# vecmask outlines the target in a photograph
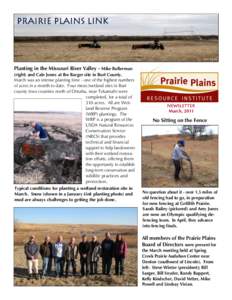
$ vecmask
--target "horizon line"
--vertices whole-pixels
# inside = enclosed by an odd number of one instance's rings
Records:
[[[91,226],[100,225],[98,226],[102,225],[115,226],[115,225],[120,226],[133,226],[137,227],[139,225],[135,224],[115,224],[111,223],[113,224],[105,223],[92,223],[94,224],[86,223],[48,223],[50,222],[46,223],[39,223],[35,222],[33,223],[25,221],[18,220],[18,222],[16,218],[16,220],[14,220],[14,223],[18,224],[33,225],[87,225]]]

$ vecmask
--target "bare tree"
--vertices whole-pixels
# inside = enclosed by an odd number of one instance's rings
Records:
[[[180,134],[184,135],[191,136],[192,139],[195,139],[197,137],[202,136],[205,131],[207,126],[205,125],[183,125],[179,130]]]

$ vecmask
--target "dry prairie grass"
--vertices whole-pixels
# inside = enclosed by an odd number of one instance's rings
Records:
[[[218,40],[195,40],[193,41],[177,40],[175,41],[164,41],[165,51],[157,50],[145,49],[131,50],[132,44],[148,43],[145,41],[140,42],[128,41],[115,41],[101,42],[102,48],[100,49],[78,48],[79,43],[83,41],[78,42],[74,41],[58,41],[36,42],[32,41],[24,42],[14,42],[14,62],[35,62],[39,61],[56,62],[60,62],[64,61],[69,62],[112,62],[116,61],[123,62],[160,62],[164,61],[169,62],[185,61],[194,62],[199,62],[218,61]]]

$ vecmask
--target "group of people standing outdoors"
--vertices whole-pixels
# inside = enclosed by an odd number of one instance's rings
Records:
[[[79,255],[80,261],[80,275],[83,276],[94,275],[98,274],[98,267],[100,256],[102,259],[102,275],[111,275],[111,269],[113,258],[115,261],[115,275],[124,275],[124,262],[127,252],[127,244],[122,235],[117,233],[115,241],[112,240],[109,231],[105,235],[105,239],[100,243],[97,239],[96,235],[92,236],[91,241],[89,241],[86,235],[82,235],[81,242],[78,244],[75,237],[71,238],[68,244],[64,243],[62,235],[58,235],[56,242],[52,244],[50,237],[46,235],[44,242],[40,245],[38,245],[34,235],[30,237],[28,242],[25,244],[24,249],[26,257],[28,269],[28,279],[32,279],[34,274],[36,279],[40,279],[39,268],[39,254],[42,259],[42,279],[46,276],[50,276],[52,272],[52,263],[54,262],[56,277],[68,277],[71,271],[73,276],[77,276],[77,260]]]

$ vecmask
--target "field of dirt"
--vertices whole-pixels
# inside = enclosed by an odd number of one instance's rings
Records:
[[[164,41],[165,50],[160,50],[142,49],[132,50],[132,44],[138,44],[151,43],[148,41],[107,41],[101,42],[102,49],[78,48],[79,43],[83,41],[48,41],[38,42],[32,41],[22,42],[22,41],[14,43],[14,61],[17,62],[70,62],[138,62],[205,62],[218,61],[219,56],[218,51],[218,40],[178,40],[174,41]]]
[[[14,168],[14,182],[17,184],[23,184],[60,183],[81,183],[81,168],[76,172],[75,179],[67,178],[67,179],[60,177],[60,165],[55,168],[54,163],[54,159],[61,160],[65,157],[70,156],[76,157],[78,155],[81,161],[82,135],[82,117],[81,113],[55,113],[50,112],[48,113],[18,112],[14,112],[14,141],[20,137],[28,136],[32,130],[31,123],[34,122],[40,122],[50,135],[51,139],[46,145],[45,155],[38,159],[34,159],[30,160],[24,164],[18,164],[15,159]],[[57,171],[57,174],[51,174],[52,170]],[[15,144],[14,147],[16,149]]]
[[[14,284],[17,286],[92,286],[137,286],[137,226],[101,225],[81,225],[53,224],[55,225],[47,224],[28,224],[20,223],[15,225],[14,242]],[[55,241],[58,234],[62,234],[65,242],[68,242],[71,236],[75,236],[79,243],[80,238],[83,233],[90,237],[94,234],[96,234],[99,241],[103,240],[105,231],[110,231],[111,233],[112,239],[115,239],[115,234],[119,232],[123,234],[128,244],[128,255],[125,261],[125,274],[122,276],[117,276],[113,275],[114,271],[114,260],[112,267],[112,276],[106,276],[101,274],[101,259],[99,263],[99,274],[97,275],[81,278],[79,272],[76,277],[62,278],[55,278],[55,273],[44,279],[34,280],[36,279],[28,280],[27,277],[26,261],[23,248],[28,239],[31,234],[35,234],[36,238],[38,244],[42,243],[45,235],[49,234],[53,242]],[[78,256],[77,265],[78,273],[80,269],[79,257]],[[41,259],[39,259],[39,265],[41,270]],[[54,263],[52,269],[54,272]]]
[[[145,187],[218,187],[218,137],[214,136],[208,139],[197,139],[193,140],[185,137],[186,142],[185,151],[190,155],[193,166],[193,178],[189,180],[185,178],[182,173],[180,174],[181,180],[176,182],[174,179],[174,167],[171,158],[171,154],[176,141],[182,138],[180,135],[162,135],[158,136],[155,136],[151,138],[143,138],[142,143],[142,186]]]

